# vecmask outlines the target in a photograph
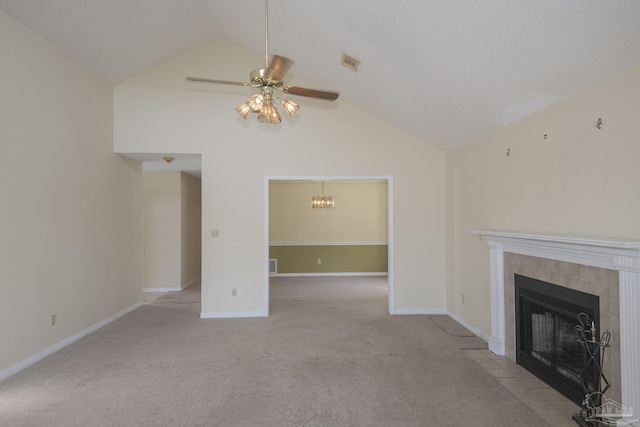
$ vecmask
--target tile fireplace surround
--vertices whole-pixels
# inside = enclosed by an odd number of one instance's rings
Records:
[[[610,304],[610,310],[601,315],[601,322],[620,337],[612,337],[612,344],[619,343],[619,352],[617,348],[610,355],[615,370],[619,354],[620,370],[614,376],[606,375],[611,382],[620,381],[611,391],[616,394],[611,399],[620,398],[622,405],[633,409],[636,415],[640,410],[640,241],[620,240],[557,235],[545,235],[473,230],[468,233],[480,236],[488,245],[490,252],[491,308],[491,335],[489,339],[489,348],[493,353],[515,358],[515,345],[512,337],[514,325],[510,307],[505,310],[505,303],[510,303],[513,308],[513,279],[508,276],[515,270],[524,268],[537,278],[553,283],[600,295],[602,305]],[[580,289],[580,273],[560,275],[553,269],[561,263],[569,263],[567,268],[576,267],[601,278],[593,283],[590,290],[587,276],[583,278],[586,288]],[[538,277],[543,266],[534,264],[549,260],[546,267],[549,277]],[[609,287],[603,297],[602,282],[609,282]]]

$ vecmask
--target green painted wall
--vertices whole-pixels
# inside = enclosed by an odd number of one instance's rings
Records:
[[[387,245],[296,245],[294,246],[271,246],[269,258],[278,260],[278,273],[341,273],[348,272],[371,273],[386,273],[388,269]],[[318,265],[318,259],[322,261]]]

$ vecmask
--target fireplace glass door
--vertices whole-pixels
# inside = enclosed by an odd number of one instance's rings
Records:
[[[593,383],[593,379],[579,377],[584,364],[581,346],[576,333],[577,317],[579,313],[585,313],[594,321],[595,327],[599,331],[599,297],[515,274],[516,327],[516,362],[524,367],[551,386],[580,405],[584,397],[583,380]]]

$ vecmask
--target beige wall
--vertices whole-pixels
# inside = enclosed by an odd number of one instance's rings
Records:
[[[181,282],[181,287],[184,288],[199,280],[201,275],[201,223],[201,179],[185,173],[181,173]]]
[[[148,290],[154,289],[177,290],[181,288],[181,185],[180,171],[146,171],[143,174],[144,198],[144,288]]]
[[[17,363],[44,351],[108,318],[131,308],[141,302],[142,254],[141,168],[139,163],[128,160],[113,153],[113,109],[112,88],[4,13],[0,11],[0,138],[4,161],[0,173],[0,193],[2,197],[0,220],[0,352],[0,373],[10,371]],[[56,313],[57,324],[51,328],[49,317]]]
[[[489,252],[485,244],[466,232],[471,229],[480,229],[535,233],[568,234],[633,239],[640,239],[640,149],[638,125],[640,110],[640,68],[636,68],[590,88],[575,96],[498,130],[471,144],[447,154],[448,266],[448,308],[487,335],[490,331],[489,294]],[[602,130],[593,125],[599,117],[603,119]],[[504,154],[509,148],[510,156]],[[462,293],[466,302],[462,303]]]
[[[329,181],[325,182],[325,194],[336,197],[336,209],[311,209],[311,196],[322,195],[322,182],[304,181],[271,181],[269,188],[269,235],[270,243],[341,243],[345,242],[356,243],[387,243],[387,186],[385,181],[367,181],[357,182]]]
[[[244,122],[233,109],[253,92],[243,88],[196,85],[184,81],[186,75],[241,79],[262,60],[218,41],[203,47],[156,69],[121,84],[115,88],[115,152],[179,152],[202,153],[203,230],[202,311],[215,316],[265,314],[268,246],[266,217],[267,177],[324,176],[394,176],[395,309],[424,310],[445,309],[444,206],[444,152],[409,136],[341,101],[334,103],[301,99],[302,108],[297,116],[275,127],[257,123],[254,118]],[[221,237],[209,238],[210,229],[218,229]],[[237,288],[238,297],[231,297],[231,288]],[[224,56],[226,61],[215,61]],[[290,84],[301,84],[292,79]]]
[[[144,241],[145,245],[144,266],[144,288],[148,291],[182,290],[200,277],[201,261],[201,224],[200,179],[179,171],[145,171],[143,175],[144,191]]]

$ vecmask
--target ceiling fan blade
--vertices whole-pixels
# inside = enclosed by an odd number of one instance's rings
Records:
[[[265,71],[265,76],[271,80],[280,81],[284,78],[285,75],[295,62],[289,58],[277,55],[269,55],[269,62],[268,66]]]
[[[250,86],[250,84],[245,82],[240,82],[224,80],[214,79],[205,78],[191,77],[186,77],[186,80],[196,82],[214,83],[221,84],[236,85],[246,87]]]
[[[338,99],[339,93],[335,92],[323,91],[311,89],[292,86],[288,86],[283,88],[284,92],[289,94],[308,97],[323,99],[332,101]]]

